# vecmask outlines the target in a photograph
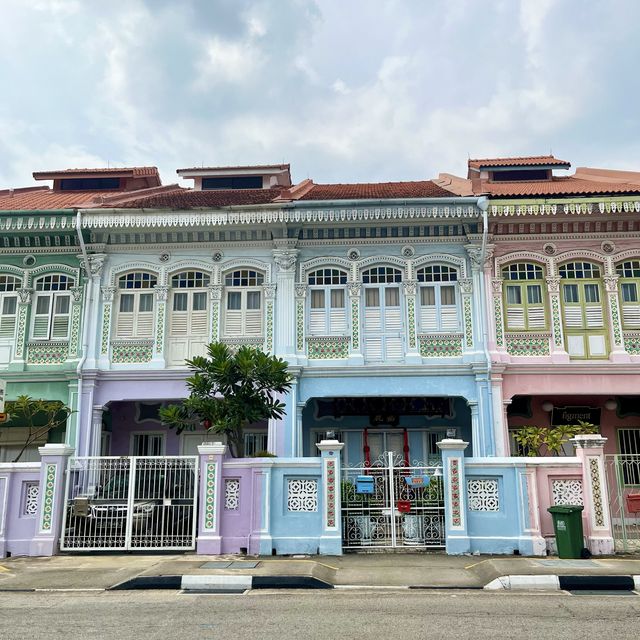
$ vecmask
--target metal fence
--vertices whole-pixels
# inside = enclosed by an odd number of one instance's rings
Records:
[[[615,548],[619,552],[640,552],[640,455],[618,455],[605,455],[605,471],[608,485],[611,517]]]
[[[412,548],[444,547],[445,539],[443,484],[439,467],[419,465],[405,466],[389,452],[373,466],[347,467],[342,468],[341,488],[343,549],[379,548]],[[358,490],[364,476],[370,479],[364,483],[370,486],[371,493],[363,493]]]
[[[67,468],[66,487],[61,546],[62,550],[187,550],[195,548],[198,483],[198,458],[194,456],[174,457],[84,457],[70,458]]]

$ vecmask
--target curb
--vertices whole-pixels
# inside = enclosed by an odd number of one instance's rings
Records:
[[[162,589],[181,590],[194,593],[214,592],[219,593],[241,593],[248,590],[257,589],[334,589],[333,585],[314,577],[306,576],[266,576],[232,575],[166,575],[164,576],[139,576],[113,586],[108,590],[125,590]]]
[[[575,591],[586,590],[621,591],[640,591],[640,575],[532,575],[510,575],[496,578],[483,587],[487,590],[558,590]]]

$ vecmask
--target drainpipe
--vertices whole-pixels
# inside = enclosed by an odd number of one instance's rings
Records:
[[[482,196],[477,200],[477,205],[482,211],[483,230],[481,252],[482,277],[480,278],[481,292],[481,315],[483,349],[486,363],[487,379],[487,387],[489,406],[489,415],[493,415],[493,398],[491,378],[492,363],[490,354],[488,348],[488,317],[489,309],[487,301],[486,280],[484,270],[484,266],[486,258],[488,235],[488,213],[489,201],[486,196]],[[492,423],[492,436],[494,440],[493,454],[495,455],[497,446],[496,440]]]
[[[87,251],[82,234],[81,223],[81,212],[79,208],[76,212],[76,221],[75,225],[83,258],[84,268],[88,275],[87,288],[87,295],[85,298],[85,304],[83,316],[82,345],[81,357],[77,366],[78,387],[76,438],[75,447],[77,456],[81,437],[82,401],[82,369],[87,358],[88,348],[88,335],[89,313],[92,307],[93,293],[93,280],[90,272]],[[96,452],[89,452],[87,445],[87,450],[83,452],[86,455]]]

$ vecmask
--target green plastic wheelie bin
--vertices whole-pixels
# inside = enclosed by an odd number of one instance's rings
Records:
[[[547,509],[552,515],[557,547],[558,557],[562,559],[576,559],[590,557],[588,550],[584,546],[582,519],[583,506],[575,505],[556,505]]]

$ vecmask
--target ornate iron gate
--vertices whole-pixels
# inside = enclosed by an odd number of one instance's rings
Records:
[[[189,550],[195,547],[198,485],[198,458],[194,456],[174,457],[82,457],[70,458],[66,474],[66,500],[64,512],[61,545],[61,550]]]
[[[426,466],[416,463],[412,466],[404,466],[401,458],[389,451],[369,467],[362,466],[353,468],[343,466],[341,488],[343,549],[379,548],[412,548],[445,547],[445,534],[443,486],[440,467]],[[366,476],[373,481],[372,494],[360,493],[357,489],[359,476]]]
[[[615,548],[616,552],[640,552],[640,455],[605,455],[605,471],[608,486],[611,520]]]

